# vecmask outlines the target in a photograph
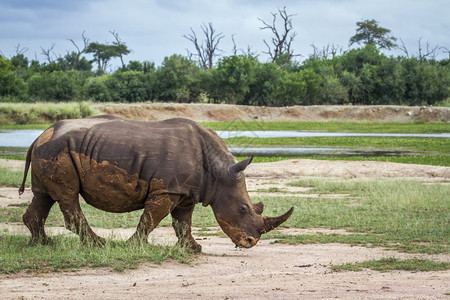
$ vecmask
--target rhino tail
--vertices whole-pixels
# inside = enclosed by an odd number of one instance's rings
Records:
[[[27,152],[25,166],[25,168],[22,183],[19,189],[19,195],[22,195],[24,191],[25,187],[25,184],[27,176],[31,162],[31,155],[36,141],[34,141],[29,148]]]

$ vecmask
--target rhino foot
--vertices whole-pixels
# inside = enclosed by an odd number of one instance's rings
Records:
[[[189,239],[191,240],[178,241],[177,244],[178,246],[189,249],[190,250],[197,253],[200,253],[202,249],[202,246],[195,241],[194,239]]]

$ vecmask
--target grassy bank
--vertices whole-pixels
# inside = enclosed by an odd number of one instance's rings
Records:
[[[88,117],[99,113],[93,109],[91,104],[87,102],[62,102],[58,103],[44,102],[40,103],[0,103],[0,125],[3,129],[8,126],[10,128],[16,125],[24,125],[28,128],[36,128],[36,124],[48,124],[63,119],[71,119]]]
[[[266,130],[284,130],[307,131],[342,132],[377,133],[444,133],[450,131],[450,124],[441,122],[432,122],[428,123],[420,122],[415,123],[413,122],[406,123],[394,122],[372,122],[366,121],[356,122],[350,121],[346,122],[342,121],[312,122],[266,122],[258,121],[246,122],[237,121],[233,122],[202,122],[203,125],[214,130],[223,130],[238,131],[247,130],[251,131]]]

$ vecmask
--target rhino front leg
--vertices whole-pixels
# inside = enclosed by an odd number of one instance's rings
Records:
[[[144,211],[141,217],[135,233],[130,237],[129,242],[135,242],[142,243],[147,242],[148,236],[153,229],[157,227],[161,220],[169,214],[172,208],[173,204],[168,193],[164,188],[163,180],[153,179],[151,182],[150,193],[145,203]]]
[[[59,201],[60,208],[63,214],[65,221],[66,228],[75,233],[79,235],[81,240],[85,244],[104,245],[106,240],[94,233],[91,228],[88,224],[86,219],[82,211],[78,200],[78,196],[74,197],[76,198],[64,199]]]
[[[178,239],[178,245],[189,248],[196,252],[201,252],[202,247],[196,242],[191,233],[191,226],[192,214],[195,206],[196,205],[192,204],[188,206],[179,206],[174,209],[171,214],[173,219],[172,224]]]
[[[51,208],[55,202],[52,198],[47,195],[39,194],[35,194],[23,217],[24,223],[30,231],[31,235],[30,244],[39,244],[37,243],[45,244],[49,243],[49,239],[45,233],[44,228],[45,221],[48,215]]]

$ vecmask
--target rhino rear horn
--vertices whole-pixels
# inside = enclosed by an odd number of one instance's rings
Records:
[[[291,215],[293,212],[294,208],[292,206],[286,213],[280,216],[276,217],[264,217],[264,227],[262,231],[261,230],[261,234],[266,233],[277,227],[287,220]]]
[[[250,157],[244,160],[237,163],[233,164],[229,166],[229,170],[231,174],[236,174],[244,170],[251,162],[253,158],[253,156],[250,156]]]
[[[253,208],[254,208],[256,214],[261,215],[263,212],[264,208],[264,204],[261,202],[253,204]]]

